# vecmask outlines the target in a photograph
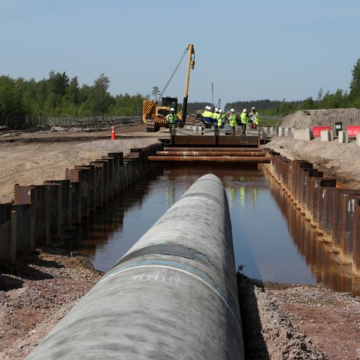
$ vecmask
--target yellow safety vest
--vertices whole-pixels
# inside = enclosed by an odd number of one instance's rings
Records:
[[[206,109],[202,115],[202,117],[207,118],[211,118],[213,117],[213,113],[211,111],[207,110]]]
[[[166,118],[167,122],[171,125],[174,125],[177,119],[177,115],[175,114],[171,114],[171,113],[167,115]]]
[[[229,124],[230,122],[230,127],[236,127],[237,125],[236,116],[237,115],[234,114],[230,115],[230,120]]]
[[[241,122],[246,125],[248,124],[248,122],[247,113],[242,112],[241,115]]]
[[[220,115],[219,113],[214,112],[212,117],[214,121],[215,120],[219,120],[218,119]]]
[[[219,114],[218,122],[218,126],[221,127],[225,121],[225,114]]]

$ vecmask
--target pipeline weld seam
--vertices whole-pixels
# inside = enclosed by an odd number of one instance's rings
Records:
[[[126,271],[135,269],[144,268],[154,267],[155,268],[166,268],[179,271],[180,272],[184,273],[193,277],[199,280],[211,289],[223,302],[229,310],[231,313],[236,323],[239,330],[240,334],[242,334],[242,327],[239,323],[236,316],[233,311],[233,310],[229,304],[223,296],[216,289],[203,279],[200,277],[192,273],[185,270],[174,267],[167,265],[157,265],[153,264],[155,265],[140,265],[132,267],[119,269],[119,271],[115,271],[111,274],[107,276],[100,280],[97,284],[101,283],[109,279],[114,276]]]

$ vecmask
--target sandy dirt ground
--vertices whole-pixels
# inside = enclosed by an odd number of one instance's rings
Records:
[[[335,293],[317,286],[266,284],[264,288],[241,276],[242,280],[238,282],[245,338],[247,359],[360,359],[360,302],[350,294]],[[20,257],[15,265],[0,268],[0,360],[23,359],[91,288],[102,275],[93,269],[86,258],[55,249],[38,249],[36,253]],[[48,179],[63,179],[65,168],[86,163],[112,151],[123,151],[126,156],[130,148],[146,146],[157,141],[158,136],[145,137],[142,126],[137,133],[134,126],[128,133],[131,138],[118,140],[114,142],[86,137],[79,141],[77,133],[69,142],[64,134],[58,134],[60,140],[49,139],[50,135],[43,134],[41,141],[29,142],[25,135],[12,142],[0,141],[0,202],[11,201],[14,183],[19,183],[23,185],[39,184]],[[326,150],[322,143],[315,141],[310,143],[296,142],[292,139],[279,138],[267,145],[292,157],[303,158],[321,165],[341,177],[346,182],[356,184],[356,179],[360,166],[352,163],[358,161],[358,149],[349,143],[349,154],[335,144],[330,144]],[[341,163],[348,163],[352,170],[346,169]],[[347,156],[353,157],[349,162]]]
[[[319,138],[309,141],[294,140],[290,135],[289,137],[276,137],[269,143],[263,147],[272,149],[291,159],[301,159],[306,160],[312,163],[318,168],[324,171],[328,176],[336,178],[342,183],[351,188],[360,188],[360,147],[356,145],[355,140],[345,144],[341,144],[336,141],[330,142],[321,142]]]
[[[60,180],[65,178],[65,169],[73,167],[76,165],[82,165],[106,155],[110,152],[115,152],[122,151],[126,157],[131,148],[144,147],[158,142],[157,138],[131,138],[133,139],[103,140],[88,141],[82,142],[76,141],[64,143],[52,141],[48,142],[26,143],[21,142],[7,143],[0,143],[0,203],[11,201],[13,197],[14,184],[27,185],[37,185],[41,184],[46,180]]]

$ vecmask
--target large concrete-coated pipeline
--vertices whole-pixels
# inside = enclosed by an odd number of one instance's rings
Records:
[[[54,359],[121,359],[132,360],[153,359],[236,360],[244,358],[241,322],[239,312],[231,224],[226,194],[220,181],[215,175],[206,175],[195,182],[191,187],[118,262],[71,311],[39,345],[27,359],[45,360]]]

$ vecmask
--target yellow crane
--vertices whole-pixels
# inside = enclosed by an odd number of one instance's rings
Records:
[[[167,127],[166,116],[169,112],[170,108],[174,108],[177,113],[178,99],[170,97],[162,97],[172,79],[186,54],[188,52],[188,59],[185,89],[182,111],[178,112],[177,115],[179,122],[180,120],[183,125],[186,121],[190,75],[190,70],[195,68],[195,51],[194,47],[191,43],[187,48],[174,71],[160,95],[161,101],[161,105],[153,100],[143,100],[143,121],[146,125],[146,131],[151,132],[158,131],[160,127]]]

